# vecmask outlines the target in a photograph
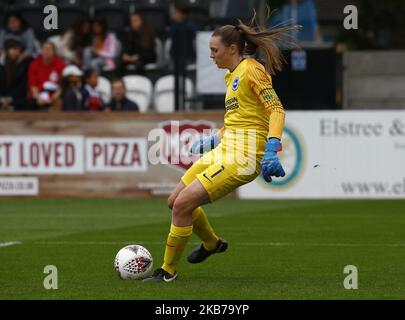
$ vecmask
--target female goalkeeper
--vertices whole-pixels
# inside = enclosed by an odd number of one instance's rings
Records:
[[[210,56],[218,67],[228,69],[225,78],[227,88],[225,106],[224,127],[216,134],[197,141],[191,148],[192,154],[204,154],[185,174],[168,200],[168,205],[172,210],[172,222],[166,245],[163,266],[143,281],[161,281],[170,282],[177,278],[176,269],[189,237],[194,232],[203,242],[188,255],[188,262],[193,263],[200,263],[212,254],[223,252],[227,249],[228,243],[217,236],[209,222],[205,213],[201,206],[225,196],[240,186],[252,181],[262,172],[263,178],[270,183],[273,177],[283,177],[285,173],[276,154],[282,150],[281,139],[285,118],[285,111],[273,88],[270,74],[280,71],[284,62],[281,51],[277,44],[287,40],[289,31],[298,29],[298,26],[288,26],[267,30],[255,27],[255,16],[249,26],[239,21],[238,26],[226,25],[216,30],[210,39]],[[264,57],[264,66],[255,59],[244,57],[255,54],[259,49]]]

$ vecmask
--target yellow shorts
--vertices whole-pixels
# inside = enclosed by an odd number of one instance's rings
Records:
[[[250,182],[256,178],[260,172],[260,166],[258,161],[252,161],[247,167],[246,163],[242,165],[236,161],[230,161],[226,154],[222,154],[221,145],[213,150],[205,154],[192,165],[185,173],[180,180],[187,186],[196,179],[199,180],[209,195],[211,202],[223,197],[231,192],[240,186]]]

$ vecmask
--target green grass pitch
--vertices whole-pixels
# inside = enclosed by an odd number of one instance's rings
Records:
[[[164,244],[170,224],[170,214],[164,200],[97,200],[1,199],[0,205],[0,299],[223,299],[405,299],[405,200],[391,201],[330,200],[320,201],[249,201],[225,199],[205,207],[210,220],[218,234],[228,240],[230,245],[226,253],[213,256],[200,265],[189,265],[185,258],[188,251],[199,243],[195,236],[191,237],[178,269],[180,279],[173,283],[147,283],[118,279],[113,269],[113,260],[118,250],[126,244],[141,243],[152,253],[156,267],[162,263]],[[342,284],[347,275],[342,271],[347,264],[358,267],[358,290],[346,290]],[[49,264],[58,268],[58,290],[44,290],[44,268]],[[21,242],[11,246],[4,246],[5,242]]]

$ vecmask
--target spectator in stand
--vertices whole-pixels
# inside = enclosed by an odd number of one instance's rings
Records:
[[[29,27],[23,18],[19,13],[15,12],[9,12],[6,17],[6,24],[5,28],[0,30],[0,56],[4,54],[5,45],[5,41],[11,38],[16,40],[23,44],[23,50],[22,57],[24,58],[31,57],[33,58],[37,56],[38,50],[37,46],[38,42],[35,36],[33,29]]]
[[[106,106],[106,110],[115,111],[139,111],[138,105],[134,102],[126,97],[126,93],[127,93],[125,82],[121,79],[117,79],[112,82],[112,98],[109,104]]]
[[[295,36],[299,42],[321,42],[322,40],[318,21],[317,10],[315,4],[313,0],[291,0],[279,9],[279,11],[275,11],[270,20],[270,27],[275,27],[288,20],[293,25],[297,24],[302,26],[302,28],[298,33],[294,33],[293,36]]]
[[[83,78],[84,82],[84,86],[82,90],[83,102],[83,109],[89,111],[100,111],[104,110],[104,103],[102,98],[102,94],[96,89],[98,82],[99,73],[93,69],[89,69],[85,71]]]
[[[61,91],[60,86],[61,84],[62,72],[65,67],[64,61],[56,54],[56,49],[53,43],[47,41],[42,44],[41,54],[30,64],[28,73],[29,95],[31,110],[45,110],[59,108],[61,103],[60,99]]]
[[[172,10],[171,19],[171,29],[170,36],[172,41],[170,49],[170,55],[173,61],[176,59],[180,59],[181,63],[190,64],[195,63],[196,56],[195,47],[195,39],[196,33],[195,28],[191,22],[187,18],[189,10],[187,6],[176,4]]]
[[[83,56],[83,67],[86,69],[93,69],[100,73],[103,71],[112,71],[116,69],[116,61],[120,53],[120,43],[116,36],[113,32],[109,32],[107,20],[103,17],[96,17],[92,25],[92,31],[93,35],[92,40],[92,46],[85,48]]]
[[[62,73],[62,97],[61,95],[62,103],[62,111],[83,111],[83,95],[81,89],[81,77],[83,76],[83,72],[75,65],[70,65],[65,67]]]
[[[50,37],[48,40],[54,43],[57,49],[57,54],[67,62],[65,63],[70,63],[74,64],[78,66],[82,66],[82,60],[84,49],[90,46],[92,42],[91,29],[91,25],[90,20],[86,17],[84,17],[75,22],[71,27],[67,28],[63,34]]]
[[[28,67],[31,60],[23,54],[23,45],[18,41],[12,38],[5,41],[5,55],[0,60],[0,110],[9,111],[21,111],[25,109],[26,102],[27,88]]]
[[[156,62],[155,41],[154,33],[148,23],[144,19],[141,14],[135,12],[130,17],[130,31],[127,32],[125,39],[122,57],[121,56],[123,71],[124,73],[128,71],[135,71],[138,73],[142,73],[144,64]]]

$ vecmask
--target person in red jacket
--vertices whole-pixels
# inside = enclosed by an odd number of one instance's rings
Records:
[[[56,108],[60,103],[62,71],[65,67],[65,62],[56,54],[56,50],[54,44],[50,42],[44,42],[41,49],[41,53],[30,65],[28,73],[28,79],[29,91],[28,96],[32,110],[47,110],[51,108]]]

